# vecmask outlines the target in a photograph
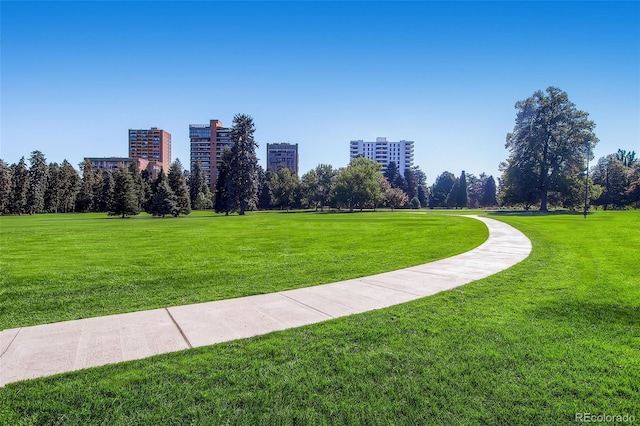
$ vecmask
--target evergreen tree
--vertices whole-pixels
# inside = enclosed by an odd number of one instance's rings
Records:
[[[56,163],[49,163],[47,191],[45,193],[45,211],[53,213],[58,213],[60,209],[62,197],[61,172],[60,166]]]
[[[166,176],[162,170],[156,182],[156,190],[153,196],[149,212],[155,216],[160,216],[163,218],[168,214],[175,216],[179,216],[179,208],[176,197],[170,187]]]
[[[61,205],[62,211],[66,213],[75,211],[76,201],[81,188],[81,179],[74,167],[65,159],[60,168],[60,180],[59,178],[61,189]]]
[[[9,205],[9,210],[11,213],[20,215],[26,211],[27,205],[27,196],[29,188],[29,174],[24,157],[22,157],[17,164],[12,164],[12,178],[11,191]]]
[[[9,211],[11,190],[12,182],[12,169],[4,160],[0,159],[0,214],[6,213]]]
[[[428,203],[430,208],[443,207],[447,207],[447,198],[453,187],[456,181],[455,177],[452,172],[445,171],[437,178],[431,189]]]
[[[269,187],[269,177],[270,173],[265,171],[260,165],[259,167],[258,175],[259,177],[259,184],[258,205],[258,209],[265,210],[271,208],[271,197]]]
[[[400,182],[399,177],[400,179],[400,173],[396,162],[391,160],[388,164],[386,169],[384,173],[384,176],[389,183],[393,187],[399,187],[395,185]]]
[[[142,170],[141,173],[142,182],[142,186],[144,191],[144,201],[142,205],[142,211],[147,211],[149,210],[154,192],[153,189],[155,185],[150,172],[146,170]]]
[[[92,163],[89,159],[85,159],[83,163],[80,166],[82,173],[82,177],[81,190],[79,196],[78,205],[80,211],[89,212],[95,210],[95,197],[94,193],[96,184],[97,176]]]
[[[407,168],[404,172],[404,177],[405,185],[403,189],[409,199],[416,198],[418,193],[418,179],[413,169]]]
[[[458,207],[458,196],[460,184],[460,180],[459,178],[455,178],[454,184],[446,198],[446,207],[449,208],[454,208]]]
[[[142,175],[139,166],[138,161],[132,161],[128,167],[128,170],[131,176],[133,184],[133,191],[135,195],[137,202],[137,211],[143,211],[146,203],[146,194],[145,187]]]
[[[254,139],[254,135],[255,129],[253,120],[249,115],[241,114],[235,114],[229,138],[234,142],[231,151],[231,156],[226,184],[226,194],[229,204],[229,211],[237,211],[239,215],[244,215],[247,210],[251,210],[256,208],[258,192],[258,164],[255,152],[257,145]]]
[[[231,162],[232,153],[229,148],[225,148],[222,157],[221,165],[218,169],[218,175],[216,181],[214,200],[214,209],[216,213],[225,213],[227,216],[231,211],[231,204],[229,200],[227,189],[227,183],[229,176],[229,171],[231,166],[230,162]]]
[[[177,159],[171,164],[168,176],[169,185],[174,194],[175,194],[178,214],[188,215],[191,211],[191,204],[188,185],[187,186],[182,165],[179,159]]]
[[[29,189],[27,197],[27,207],[29,210],[30,214],[32,214],[44,212],[44,198],[48,180],[48,168],[44,154],[37,150],[31,153],[30,162],[31,166],[29,170]]]
[[[206,177],[202,168],[200,161],[196,161],[192,166],[192,170],[188,180],[189,191],[192,208],[196,210],[202,210],[211,208],[213,204],[212,201],[212,195],[209,187],[206,183]]]
[[[467,183],[465,171],[463,170],[459,179],[457,191],[456,196],[456,208],[465,208],[468,206],[468,202]]]
[[[110,208],[113,203],[115,184],[112,172],[106,169],[101,171],[101,182],[102,184],[99,191],[98,211],[103,212],[108,212]]]
[[[124,166],[120,166],[113,174],[114,187],[112,203],[109,208],[109,215],[120,215],[124,218],[130,215],[135,215],[139,213],[138,206],[138,198],[132,176],[128,169]]]
[[[495,181],[493,176],[489,176],[485,181],[483,187],[482,196],[480,200],[480,207],[493,207],[498,205],[497,196],[497,190]]]

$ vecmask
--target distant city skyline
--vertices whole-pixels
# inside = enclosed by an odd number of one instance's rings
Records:
[[[298,145],[300,175],[323,163],[339,167],[348,165],[350,140],[373,140],[380,135],[392,140],[414,140],[414,163],[426,173],[429,186],[445,170],[459,175],[462,170],[478,175],[483,172],[499,177],[498,164],[506,159],[505,137],[514,127],[516,102],[552,85],[563,89],[577,108],[589,113],[600,141],[594,153],[596,159],[620,148],[640,152],[640,8],[639,2],[155,2],[30,2],[2,1],[1,23],[2,53],[0,157],[11,164],[39,149],[51,163],[67,160],[77,167],[84,157],[127,156],[128,129],[161,128],[172,134],[172,161],[178,157],[186,168],[190,160],[189,124],[216,117],[228,126],[237,112],[253,116],[260,164],[266,168],[266,143],[286,142]],[[206,17],[215,17],[216,25],[209,25]]]

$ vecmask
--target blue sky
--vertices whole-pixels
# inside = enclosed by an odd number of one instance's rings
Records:
[[[172,133],[172,159],[179,158],[188,168],[189,156],[188,125],[217,119],[230,126],[234,113],[248,113],[255,119],[258,156],[264,166],[266,143],[282,142],[299,143],[301,174],[321,163],[343,166],[349,161],[349,140],[378,138],[415,140],[415,162],[426,174],[430,185],[442,171],[498,174],[498,163],[506,159],[505,135],[514,128],[515,102],[553,85],[567,92],[570,100],[594,119],[599,140],[595,158],[623,149],[640,151],[640,4],[636,2],[230,2],[111,1],[37,2],[1,1],[1,124],[0,157],[11,164],[39,148],[52,163],[67,159],[76,166],[86,156],[127,156],[127,129],[159,127]]]

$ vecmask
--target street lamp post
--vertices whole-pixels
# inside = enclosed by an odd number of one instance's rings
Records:
[[[589,139],[587,138],[585,139],[586,147],[586,155],[585,178],[585,189],[584,208],[583,215],[585,220],[587,216],[588,204],[588,174],[590,154],[590,146]]]

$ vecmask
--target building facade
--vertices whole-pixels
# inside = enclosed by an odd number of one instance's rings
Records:
[[[361,140],[354,140],[350,142],[350,158],[363,157],[373,160],[381,164],[384,172],[391,161],[395,162],[401,173],[406,169],[413,167],[413,151],[414,141],[407,141],[403,140],[396,142],[387,141],[386,137],[377,137],[375,142],[368,142]]]
[[[146,170],[149,164],[148,161],[141,158],[113,157],[85,157],[84,160],[90,160],[94,170],[109,170],[113,171],[122,166],[128,167],[136,161],[140,170]]]
[[[222,163],[222,156],[226,147],[231,148],[232,144],[230,136],[230,129],[224,127],[220,121],[214,119],[208,124],[193,124],[189,125],[190,150],[190,158],[191,170],[197,161],[200,161],[204,173],[206,177],[207,183],[213,191],[218,174],[218,171]]]
[[[150,129],[129,129],[129,158],[138,158],[144,160],[149,163],[145,167],[141,167],[141,170],[145,169],[149,171],[155,179],[161,168],[168,174],[171,163],[171,134],[161,129],[153,127]]]
[[[298,154],[298,144],[282,143],[273,143],[271,144],[267,144],[267,169],[276,172],[282,167],[286,167],[297,175],[298,173],[298,163],[299,159]]]

